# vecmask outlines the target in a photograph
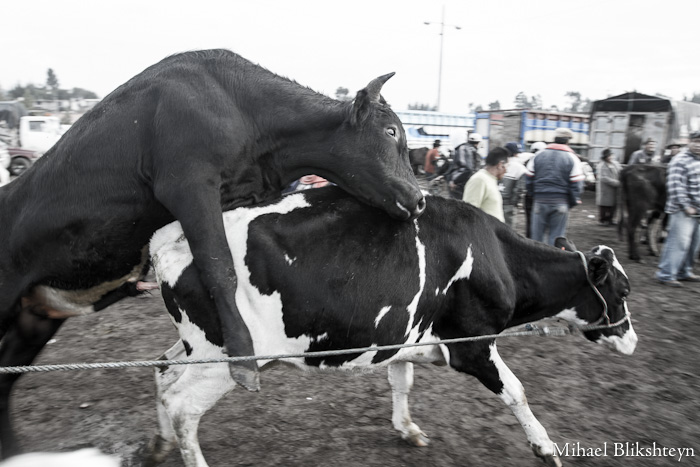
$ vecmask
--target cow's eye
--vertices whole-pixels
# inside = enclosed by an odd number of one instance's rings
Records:
[[[386,129],[386,133],[390,136],[395,139],[397,139],[397,132],[396,128],[391,127]]]

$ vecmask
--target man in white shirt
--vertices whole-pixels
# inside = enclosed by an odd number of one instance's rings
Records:
[[[488,153],[485,161],[486,165],[472,176],[468,181],[464,189],[463,200],[481,209],[485,212],[504,222],[503,203],[503,199],[498,186],[498,181],[502,179],[505,174],[507,169],[509,152],[503,148],[495,148]]]

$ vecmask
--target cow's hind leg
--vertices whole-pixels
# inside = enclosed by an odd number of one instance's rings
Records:
[[[225,364],[198,364],[185,366],[175,365],[156,371],[156,380],[158,387],[158,412],[160,429],[150,446],[149,465],[156,465],[157,461],[162,461],[173,446],[173,439],[177,439],[185,466],[190,467],[206,467],[207,465],[200,448],[197,433],[199,422],[202,416],[215,405],[218,400],[236,386]],[[169,359],[185,359],[185,348],[179,341],[176,346],[170,349],[165,357]]]
[[[413,423],[409,412],[408,403],[408,395],[413,385],[413,364],[409,362],[398,362],[388,365],[388,376],[389,382],[392,388],[392,421],[394,428],[400,432],[403,439],[416,446],[426,446],[430,443],[428,438],[415,423]]]
[[[65,319],[51,319],[32,313],[30,309],[23,309],[13,324],[8,329],[0,346],[0,366],[6,367],[11,366],[21,366],[30,365],[63,323]],[[2,446],[2,457],[6,458],[13,455],[19,454],[21,450],[15,436],[10,417],[10,397],[14,384],[23,375],[19,373],[11,374],[0,374],[0,442]]]
[[[555,451],[554,445],[544,428],[535,417],[529,407],[522,384],[503,361],[497,351],[496,342],[491,342],[490,345],[479,343],[454,346],[450,351],[451,365],[456,369],[475,376],[490,390],[498,395],[512,411],[525,431],[530,445],[535,455],[543,459],[547,465],[561,467],[561,463]]]

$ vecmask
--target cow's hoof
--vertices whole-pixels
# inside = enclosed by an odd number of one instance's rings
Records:
[[[562,467],[562,464],[558,456],[550,455],[550,456],[546,456],[542,457],[543,462],[548,466],[551,467]]]
[[[562,467],[562,463],[556,453],[550,454],[544,454],[539,446],[531,445],[533,452],[537,457],[541,458],[546,465],[550,467]]]
[[[235,382],[249,391],[254,392],[259,392],[261,387],[260,385],[259,372],[246,368],[232,362],[229,366],[229,371],[232,378]]]
[[[141,465],[141,467],[155,467],[163,463],[172,450],[177,446],[177,441],[168,441],[157,433],[148,443],[137,450],[134,456],[135,465]]]
[[[425,447],[429,445],[430,441],[426,434],[422,432],[413,433],[407,437],[407,441],[412,445],[418,447]]]

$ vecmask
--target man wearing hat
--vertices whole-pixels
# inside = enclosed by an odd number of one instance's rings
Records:
[[[527,165],[525,174],[529,178],[528,189],[533,197],[533,205],[531,223],[531,238],[553,245],[556,238],[560,236],[565,236],[568,219],[569,209],[580,203],[580,195],[582,190],[584,175],[580,160],[568,145],[569,141],[574,137],[573,132],[567,128],[556,128],[555,133],[555,139],[553,144],[549,144],[545,149],[531,158]],[[547,230],[549,234],[545,236]]]
[[[689,134],[690,141],[686,151],[675,156],[668,167],[667,186],[667,198],[665,210],[669,218],[668,234],[655,276],[656,280],[662,284],[674,287],[681,287],[681,281],[692,282],[700,282],[700,276],[693,274],[693,265],[700,249],[700,227],[698,216],[700,212],[700,130]]]
[[[681,144],[675,141],[673,141],[665,147],[670,152],[662,157],[662,163],[665,165],[669,164],[675,155],[677,155],[681,150]]]
[[[653,138],[648,138],[644,144],[643,148],[632,153],[628,162],[628,165],[639,164],[652,164],[656,146],[656,142]]]

